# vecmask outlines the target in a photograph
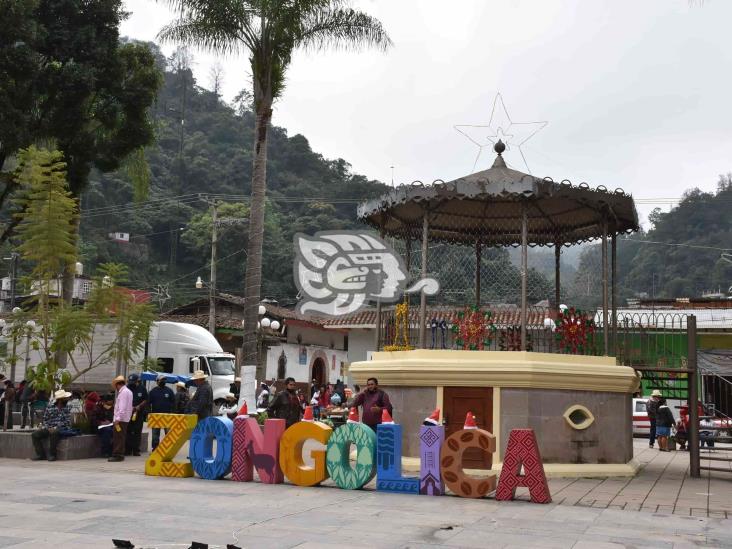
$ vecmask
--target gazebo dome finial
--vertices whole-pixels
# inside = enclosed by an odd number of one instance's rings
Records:
[[[500,139],[495,143],[494,147],[494,151],[499,155],[500,155],[505,151],[506,147],[506,146]]]

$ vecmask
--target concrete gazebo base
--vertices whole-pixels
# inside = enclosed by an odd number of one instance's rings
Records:
[[[396,421],[404,426],[402,446],[406,465],[419,456],[419,426],[434,408],[440,408],[448,433],[461,428],[466,409],[475,413],[479,426],[496,435],[497,449],[492,460],[492,469],[500,469],[509,433],[513,428],[531,428],[535,431],[547,473],[553,476],[626,476],[635,474],[638,465],[633,460],[632,431],[632,395],[637,389],[639,381],[633,369],[615,364],[615,358],[527,352],[489,351],[414,350],[408,351],[374,353],[371,361],[351,363],[350,373],[355,382],[364,385],[367,377],[377,377],[380,385],[390,396]]]

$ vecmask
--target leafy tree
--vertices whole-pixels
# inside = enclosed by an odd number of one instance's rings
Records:
[[[323,49],[330,46],[347,46],[374,45],[384,48],[390,44],[390,40],[379,22],[370,16],[347,7],[342,0],[230,0],[166,0],[180,15],[179,19],[161,30],[160,35],[163,39],[207,48],[221,52],[248,51],[252,75],[255,118],[249,232],[250,236],[247,255],[245,279],[245,326],[243,356],[243,364],[257,364],[256,323],[262,276],[262,252],[264,228],[268,134],[273,102],[283,93],[286,72],[296,48]]]
[[[52,309],[64,306],[51,296],[58,293],[58,276],[67,263],[75,263],[75,240],[72,220],[76,212],[76,204],[67,188],[65,166],[60,152],[41,149],[32,146],[19,152],[19,166],[16,172],[15,179],[20,187],[20,192],[16,200],[20,210],[17,232],[20,243],[18,250],[22,258],[33,266],[30,276],[36,297],[34,311],[39,327],[38,340],[44,359],[30,375],[38,387],[48,389],[54,386],[57,367],[52,347],[54,315]]]
[[[155,316],[152,306],[148,303],[136,301],[135,296],[118,285],[127,280],[127,267],[119,264],[105,264],[100,266],[94,281],[93,288],[85,305],[77,309],[62,309],[56,316],[54,335],[54,349],[66,354],[73,370],[68,373],[68,382],[72,382],[95,368],[118,360],[122,363],[127,363],[144,348]],[[112,341],[99,345],[97,327],[112,324],[116,330],[116,337]],[[83,355],[86,359],[87,367],[81,368],[75,360],[75,353]]]

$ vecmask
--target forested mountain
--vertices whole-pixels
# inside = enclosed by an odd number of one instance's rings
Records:
[[[205,197],[219,200],[219,215],[218,290],[242,294],[247,233],[247,202],[250,190],[253,117],[246,91],[231,105],[197,84],[183,56],[165,60],[153,44],[166,80],[153,109],[158,141],[146,151],[151,171],[149,199],[136,203],[129,175],[123,171],[110,174],[95,174],[82,199],[82,260],[88,270],[105,261],[121,261],[130,265],[133,286],[148,289],[160,296],[162,309],[205,294],[208,290],[193,287],[197,276],[208,282],[211,229],[210,207]],[[357,227],[355,201],[380,195],[387,186],[353,173],[345,159],[330,160],[313,151],[304,135],[289,136],[284,128],[274,127],[270,135],[268,194],[263,273],[263,296],[275,298],[285,305],[294,305],[296,291],[291,276],[293,233]],[[618,247],[619,294],[622,299],[642,294],[659,297],[695,296],[706,290],[729,287],[732,283],[732,264],[720,258],[720,248],[732,248],[732,187],[729,176],[721,179],[717,194],[688,191],[680,205],[668,213],[654,212],[650,217],[652,230],[620,239]],[[583,307],[598,306],[601,296],[600,245],[584,246],[577,262],[577,249],[563,251],[562,301]],[[484,254],[483,300],[512,301],[519,286],[516,252],[497,250]],[[467,250],[434,265],[447,290],[443,301],[454,303],[471,303],[474,274],[473,254]],[[553,297],[553,250],[530,250],[530,300],[534,302]],[[130,232],[130,243],[115,242],[107,235],[113,232]],[[655,241],[668,244],[651,244],[641,241]]]
[[[618,240],[618,273],[620,302],[629,297],[648,297],[665,298],[698,297],[704,292],[721,290],[725,294],[732,285],[732,175],[720,176],[716,193],[708,193],[695,189],[687,191],[679,205],[665,213],[656,208],[649,217],[652,229]],[[596,305],[601,292],[601,279],[600,274],[601,253],[599,244],[584,249],[572,286],[567,289],[568,299],[572,298],[577,302]]]
[[[157,143],[146,151],[151,172],[150,194],[146,201],[135,203],[128,173],[95,174],[89,189],[82,197],[82,260],[88,270],[105,261],[123,261],[131,266],[132,286],[170,294],[171,298],[164,306],[206,294],[206,290],[195,290],[194,283],[199,274],[207,283],[211,244],[211,207],[198,195],[206,195],[220,201],[219,216],[218,290],[241,294],[247,236],[247,201],[250,193],[253,117],[246,92],[242,93],[232,105],[225,104],[215,93],[199,87],[183,58],[165,60],[158,52],[159,63],[165,70],[165,81],[153,112],[157,130]],[[263,295],[291,304],[296,294],[291,273],[292,233],[299,231],[310,233],[320,230],[356,227],[354,200],[377,196],[386,189],[383,184],[352,173],[349,164],[342,159],[329,160],[312,151],[306,138],[301,135],[288,136],[284,128],[274,127],[269,137],[268,198],[263,277]],[[113,232],[125,232],[131,234],[129,243],[113,241],[108,235]]]

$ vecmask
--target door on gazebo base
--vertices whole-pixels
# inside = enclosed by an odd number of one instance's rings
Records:
[[[463,429],[467,413],[470,410],[476,418],[476,422],[479,428],[493,433],[493,387],[445,387],[443,394],[443,417],[445,421],[445,437],[449,436],[455,432]],[[492,455],[475,448],[470,448],[463,454],[463,467],[471,469],[490,469],[492,465]]]

